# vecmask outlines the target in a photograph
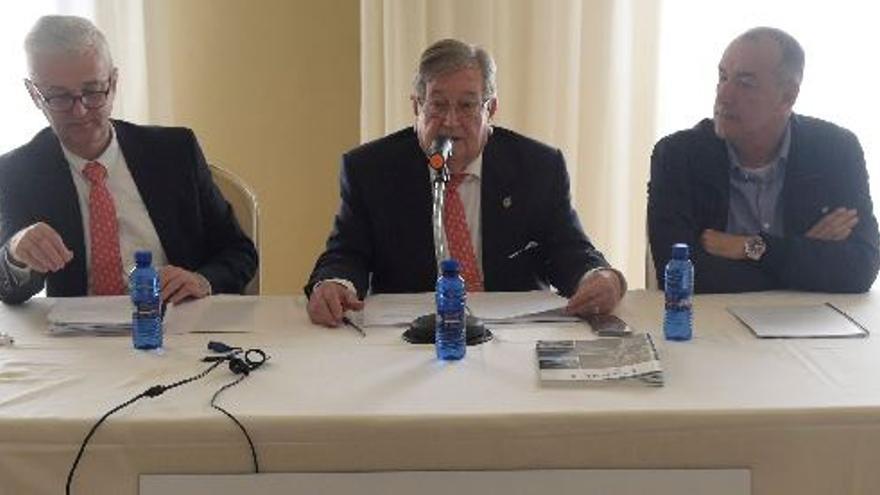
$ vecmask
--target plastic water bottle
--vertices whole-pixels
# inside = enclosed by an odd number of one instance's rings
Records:
[[[466,291],[464,281],[460,274],[460,267],[458,262],[452,259],[448,259],[441,262],[441,275],[438,279],[436,287],[436,331],[435,346],[438,359],[445,360],[459,360],[463,358],[466,352],[466,318],[465,311]]]
[[[150,251],[136,251],[135,256],[135,266],[129,274],[130,295],[134,308],[132,316],[132,334],[133,344],[136,349],[148,350],[162,347],[163,337],[160,290],[158,273],[152,265],[152,255]]]
[[[694,267],[689,258],[689,248],[687,244],[680,243],[672,246],[672,256],[665,268],[665,302],[664,335],[667,340],[682,341],[690,340],[692,336],[692,303],[694,272]]]

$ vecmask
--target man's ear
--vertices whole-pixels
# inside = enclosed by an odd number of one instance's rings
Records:
[[[418,99],[415,95],[411,95],[410,98],[412,103],[414,116],[417,117],[419,116],[419,103]]]
[[[111,77],[110,83],[111,87],[113,93],[116,93],[118,78],[118,68],[114,67],[112,68],[110,77]]]
[[[492,97],[488,103],[488,115],[490,120],[493,118],[498,108],[498,101],[497,97]]]
[[[793,82],[789,82],[784,85],[783,90],[783,102],[790,110],[794,105],[798,97],[800,88],[799,84]]]
[[[40,97],[34,87],[32,82],[28,79],[24,79],[24,84],[30,96],[32,101],[38,109],[42,110],[42,104],[41,106],[42,101]]]

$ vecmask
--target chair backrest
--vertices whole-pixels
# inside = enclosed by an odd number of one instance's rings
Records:
[[[250,188],[240,177],[221,167],[214,164],[208,164],[215,183],[225,198],[229,202],[240,225],[245,234],[253,241],[258,254],[260,254],[259,229],[259,209],[256,196]],[[244,290],[246,295],[260,295],[260,266],[258,265],[257,273]]]
[[[651,249],[650,240],[646,240],[645,272],[645,288],[649,290],[659,290],[659,285],[657,279],[657,275]]]

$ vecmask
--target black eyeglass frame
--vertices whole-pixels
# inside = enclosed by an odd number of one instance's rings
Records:
[[[114,76],[112,75],[107,78],[107,88],[104,90],[84,90],[78,95],[67,93],[49,96],[45,96],[36,83],[29,79],[25,79],[26,84],[32,89],[46,107],[50,110],[56,112],[67,112],[73,109],[77,101],[85,108],[90,110],[99,109],[105,106],[109,99],[109,95],[113,88]],[[90,101],[89,98],[98,98],[98,101]]]

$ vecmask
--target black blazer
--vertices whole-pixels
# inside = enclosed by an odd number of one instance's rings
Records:
[[[121,121],[112,121],[120,147],[170,264],[200,273],[208,279],[215,293],[240,293],[253,276],[257,266],[257,254],[253,244],[241,230],[230,207],[213,182],[203,154],[192,131],[185,128],[144,127]],[[5,257],[10,238],[21,229],[41,220],[55,229],[74,254],[71,262],[60,271],[43,276],[33,271],[29,282],[22,286],[16,285],[4,262],[0,264],[0,300],[11,304],[25,301],[41,289],[45,281],[48,296],[86,296],[88,282],[82,216],[70,170],[56,135],[48,128],[37,134],[31,142],[0,157],[0,243]]]
[[[871,287],[880,266],[878,226],[874,216],[863,152],[855,135],[843,128],[815,118],[793,115],[791,122],[791,140],[782,193],[784,237],[764,235],[768,248],[760,262],[730,260],[710,255],[702,249],[699,239],[704,229],[726,230],[729,206],[729,161],[725,143],[714,134],[712,120],[705,119],[692,129],[674,133],[658,142],[652,154],[648,204],[648,219],[651,248],[661,288],[663,269],[670,256],[672,243],[685,242],[691,246],[695,270],[695,288],[697,292],[734,292],[782,289],[833,292],[865,292]],[[838,207],[858,209],[859,222],[848,239],[840,242],[810,240],[803,235],[824,215]]]
[[[432,198],[427,160],[411,127],[349,151],[343,156],[341,174],[341,204],[324,252],[318,259],[305,290],[309,295],[315,283],[328,278],[340,278],[353,281],[361,298],[369,291],[376,293],[404,293],[433,291],[437,275],[431,216]],[[588,240],[570,203],[569,179],[561,151],[496,126],[484,149],[481,188],[482,261],[486,291],[526,291],[553,285],[566,295],[572,294],[583,274],[591,268],[608,265],[603,256]],[[537,242],[537,247],[510,258],[530,242]]]

